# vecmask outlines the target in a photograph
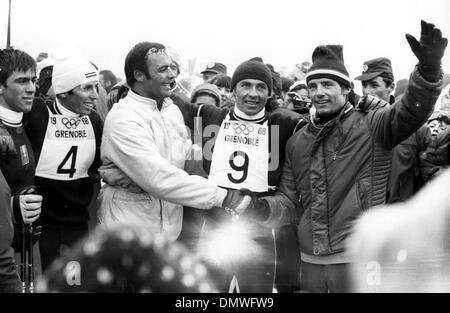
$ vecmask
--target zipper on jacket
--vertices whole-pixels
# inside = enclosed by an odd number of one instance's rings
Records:
[[[337,157],[338,151],[335,151],[333,157],[333,161],[335,161]]]
[[[163,231],[163,207],[162,202],[163,201],[159,200],[160,204],[160,228],[162,234]]]

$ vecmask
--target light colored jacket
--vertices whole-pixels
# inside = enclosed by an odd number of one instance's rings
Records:
[[[106,117],[101,148],[101,156],[103,164],[99,171],[106,184],[102,188],[99,198],[99,223],[105,225],[124,224],[138,222],[147,224],[150,234],[162,234],[169,240],[175,240],[182,229],[182,205],[202,209],[209,209],[214,206],[220,206],[227,192],[201,176],[189,176],[183,169],[187,153],[190,148],[181,112],[169,98],[165,99],[160,111],[154,100],[140,96],[130,90],[127,96],[115,105]]]

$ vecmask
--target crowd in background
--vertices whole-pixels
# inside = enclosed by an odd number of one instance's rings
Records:
[[[420,41],[407,40],[419,61],[410,78],[395,79],[392,62],[383,56],[363,62],[361,75],[352,79],[344,67],[342,46],[318,46],[311,61],[298,62],[288,76],[282,76],[260,57],[244,61],[230,77],[226,65],[212,59],[200,74],[204,83],[193,86],[188,79],[181,80],[178,55],[160,44],[144,42],[133,47],[125,61],[125,79],[118,78],[110,70],[97,68],[94,61],[71,55],[55,55],[45,52],[34,58],[17,49],[7,48],[0,51],[0,175],[1,188],[0,291],[10,292],[25,291],[24,249],[24,236],[30,236],[29,250],[32,266],[31,284],[40,276],[39,291],[218,292],[353,292],[349,282],[345,241],[360,213],[374,206],[407,202],[444,172],[450,164],[450,77],[439,64],[447,43],[434,25],[423,22]],[[214,262],[205,257],[209,239],[220,233],[222,224],[235,222],[239,215],[259,248],[245,261]],[[227,141],[240,141],[238,132],[259,129],[258,137],[244,137],[250,149],[232,154]],[[227,177],[223,169],[225,165],[242,174],[242,178]],[[211,249],[217,258],[221,243],[215,241]],[[76,277],[82,272],[87,279],[80,285]],[[356,94],[354,84],[361,83],[362,94]],[[148,234],[165,235],[161,242]],[[437,247],[445,254],[448,244]],[[274,169],[270,167],[274,158],[278,162]],[[226,154],[224,162],[216,161]],[[331,88],[340,88],[334,95]]]

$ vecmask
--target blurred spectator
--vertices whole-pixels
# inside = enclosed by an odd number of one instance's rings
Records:
[[[200,85],[195,88],[194,89],[191,95],[190,101],[193,103],[198,104],[207,104],[212,105],[218,107],[220,107],[221,99],[219,90],[215,85],[207,83],[205,83]]]
[[[285,102],[287,94],[290,88],[294,83],[294,82],[291,78],[285,77],[281,77],[282,90],[281,91],[281,96],[283,100],[283,102]]]
[[[99,72],[99,79],[101,86],[105,89],[107,94],[109,93],[112,87],[116,85],[118,81],[116,77],[111,70],[103,70]]]
[[[421,156],[421,168],[420,168],[422,176],[425,182],[427,182],[439,175],[450,165],[450,128],[446,127],[448,128],[438,134],[430,145],[426,150]]]
[[[221,74],[227,74],[227,68],[223,63],[215,62],[210,62],[209,64],[208,62],[206,69],[200,73],[203,75],[203,79],[205,83],[209,81],[214,75]]]
[[[430,117],[428,120],[428,128],[429,126],[431,132],[431,136],[434,138],[440,133],[446,129],[450,124],[450,113],[446,111],[435,111]]]
[[[438,109],[442,111],[445,111],[450,112],[450,85],[447,85],[442,91],[436,103],[436,109]]]
[[[305,115],[309,114],[309,110],[311,106],[311,101],[306,83],[306,81],[296,81],[290,88],[287,94],[285,102],[285,107],[296,112],[300,114]]]
[[[291,75],[295,81],[301,81],[305,79],[307,73],[311,66],[311,63],[307,61],[304,61],[304,62],[296,64],[291,74]]]
[[[232,100],[231,85],[231,78],[228,76],[224,74],[218,74],[210,78],[208,82],[212,84],[216,85],[220,92],[221,102],[221,106],[227,105],[230,101],[231,102],[235,103]]]
[[[407,88],[409,81],[408,79],[401,79],[397,81],[394,93],[394,97],[397,99],[404,94]]]
[[[38,63],[49,57],[47,52],[40,52],[38,56],[35,61],[37,62],[35,63]]]

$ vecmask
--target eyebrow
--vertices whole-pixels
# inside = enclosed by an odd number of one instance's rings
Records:
[[[37,79],[37,76],[27,77],[29,76],[21,76],[17,77],[13,80],[15,81],[22,80],[27,79],[25,80],[30,80]]]

